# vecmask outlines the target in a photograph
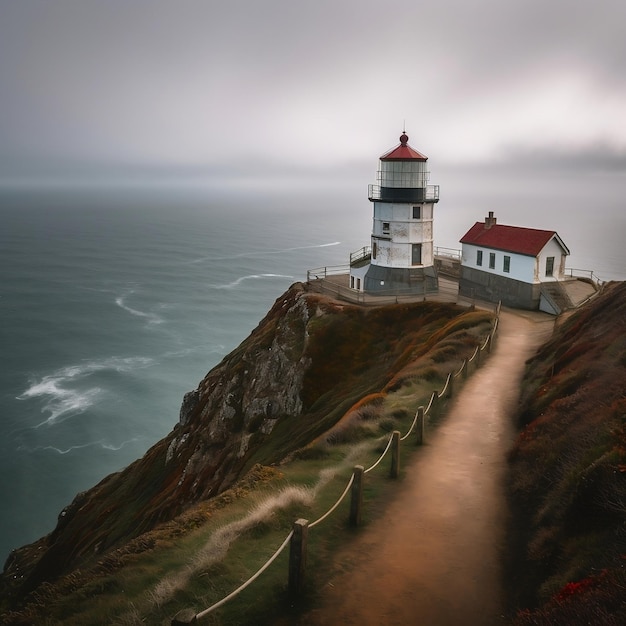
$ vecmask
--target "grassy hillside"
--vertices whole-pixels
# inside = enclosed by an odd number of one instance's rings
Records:
[[[520,610],[514,620],[516,626],[536,625],[625,624],[626,618],[626,282],[607,285],[601,295],[558,325],[553,337],[528,364],[523,386],[519,421],[520,433],[510,455],[509,489],[514,513],[511,534],[514,547],[509,571],[512,605]]]
[[[356,462],[365,463],[380,453],[381,437],[396,427],[405,429],[418,405],[425,402],[434,388],[441,388],[448,372],[455,371],[490,331],[492,317],[489,313],[469,311],[455,305],[431,303],[406,304],[367,309],[333,302],[319,296],[290,292],[292,303],[287,307],[282,297],[251,336],[207,376],[199,388],[207,392],[182,425],[141,460],[78,499],[73,520],[9,560],[2,579],[2,624],[167,624],[178,609],[194,605],[200,610],[225,596],[268,558],[298,516],[314,519],[337,497]],[[222,413],[205,411],[218,393],[229,401],[241,399],[241,413],[230,411],[230,431],[224,431],[224,439],[249,442],[246,452],[237,456],[239,480],[214,498],[207,495],[191,503],[185,485],[192,467],[197,473],[193,483],[200,490],[213,473],[225,473],[224,468],[203,468],[200,456],[192,464],[180,462],[164,472],[173,440],[209,440],[214,429],[227,422]],[[268,576],[234,607],[223,610],[219,623],[257,623],[264,611],[273,615],[278,597],[284,592],[284,566]],[[24,567],[42,561],[40,554],[48,550],[47,567],[52,568],[63,545],[70,551],[80,536],[80,561],[24,592]],[[284,368],[283,385],[293,384],[288,372],[301,371],[301,414],[271,414],[272,430],[265,429],[269,409],[280,403],[273,367]],[[318,538],[318,558],[329,552],[346,523],[344,516],[335,519]],[[162,521],[138,534],[133,514],[146,491],[151,504],[151,520]],[[97,539],[105,524],[118,533],[116,542],[104,551]],[[158,501],[181,506],[183,512],[168,520]],[[107,511],[96,526],[80,511]],[[263,396],[262,413],[243,413],[245,408]],[[369,496],[389,489],[372,481]],[[128,501],[114,499],[109,493],[125,493]],[[188,437],[179,436],[182,429],[192,429]],[[114,481],[115,491],[101,489]],[[268,384],[257,386],[262,375]],[[136,524],[147,524],[143,514]],[[158,484],[165,486],[159,499]],[[229,383],[228,393],[218,391]]]

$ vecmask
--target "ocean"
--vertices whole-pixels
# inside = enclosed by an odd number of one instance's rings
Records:
[[[59,513],[79,493],[138,458],[176,425],[183,394],[195,388],[204,375],[251,332],[275,301],[292,283],[306,279],[307,269],[348,263],[349,253],[369,243],[371,208],[361,189],[330,200],[325,194],[278,190],[217,192],[178,190],[28,189],[0,192],[0,477],[0,560],[12,550],[53,530]],[[595,240],[577,253],[576,266],[594,269],[589,263],[608,257],[605,278],[626,279],[623,231],[608,243]],[[464,208],[438,213],[435,224],[436,244],[452,248],[470,226],[485,215]],[[581,223],[575,231],[565,205],[561,214],[572,234],[589,232]],[[558,213],[550,224],[536,223],[539,228],[559,227]]]

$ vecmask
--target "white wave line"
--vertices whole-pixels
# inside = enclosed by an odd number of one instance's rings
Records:
[[[234,281],[230,283],[221,285],[216,285],[214,284],[209,286],[216,289],[230,289],[234,288],[238,286],[243,282],[247,280],[251,280],[267,278],[282,278],[293,279],[293,276],[278,274],[266,273],[268,274],[257,274],[249,275],[241,277]]]
[[[53,451],[61,455],[65,455],[73,451],[87,448],[100,446],[103,449],[113,451],[119,451],[128,444],[137,441],[137,438],[133,438],[123,442],[117,446],[104,443],[102,439],[97,441],[84,444],[71,446],[66,449],[61,449],[51,445],[45,446],[38,446],[34,448],[21,447],[17,450],[24,450],[28,452],[47,451]]]
[[[68,388],[68,386],[97,372],[105,370],[113,370],[121,373],[134,369],[151,365],[155,360],[145,357],[111,357],[98,361],[91,361],[83,364],[64,367],[36,381],[31,381],[31,386],[15,399],[20,400],[26,400],[47,397],[49,401],[42,407],[41,412],[49,412],[50,416],[32,428],[38,428],[44,425],[50,425],[61,422],[73,415],[81,413],[94,404],[104,390],[96,386],[86,390],[79,390]],[[63,415],[65,419],[59,420]]]
[[[295,247],[285,249],[277,252],[282,252],[299,250],[319,248],[329,247],[338,245],[342,242],[338,241],[333,242],[328,242],[330,243],[312,245]]]
[[[117,446],[115,446],[111,444],[106,444],[102,443],[100,444],[103,449],[114,451],[118,451],[125,447],[126,445],[134,442],[138,440],[139,439],[135,437],[130,439],[123,442]]]
[[[75,450],[83,449],[94,445],[93,443],[89,443],[81,445],[71,446],[65,450],[60,449],[53,446],[48,446],[37,448],[35,448],[35,452],[38,449],[45,451],[49,450],[54,451],[60,454],[60,455],[64,455],[69,453]]]
[[[89,407],[95,403],[95,398],[102,393],[102,389],[96,387],[81,394],[75,391],[61,389],[52,385],[49,391],[44,391],[37,395],[49,395],[53,398],[42,408],[41,412],[49,411],[52,415],[32,428],[37,429],[45,425],[53,425],[57,423],[61,423],[73,415],[82,413]]]
[[[206,354],[216,353],[223,354],[226,348],[221,344],[202,344],[174,351],[168,351],[163,354],[163,358],[166,359],[183,358],[191,354],[199,352]]]
[[[142,318],[147,319],[150,324],[161,324],[164,320],[159,316],[154,313],[147,313],[133,308],[125,304],[124,297],[120,296],[115,299],[115,303],[121,308],[131,314]]]
[[[236,255],[218,256],[219,257],[212,256],[200,257],[184,264],[197,264],[208,261],[217,261],[230,260],[242,258],[253,258],[263,256],[280,254],[293,251],[309,249],[322,248],[340,245],[341,241],[336,241],[327,243],[293,247],[281,249],[262,251],[241,253]]]

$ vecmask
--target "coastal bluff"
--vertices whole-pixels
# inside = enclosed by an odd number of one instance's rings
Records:
[[[468,358],[491,326],[492,314],[452,304],[425,302],[366,307],[348,304],[313,292],[304,283],[295,283],[279,298],[251,334],[204,377],[197,388],[184,396],[178,422],[169,434],[128,467],[107,477],[90,489],[77,495],[59,515],[57,526],[50,534],[11,553],[5,565],[0,591],[8,606],[17,606],[49,590],[59,578],[103,564],[113,552],[122,560],[125,553],[140,552],[154,548],[154,529],[174,521],[198,503],[213,499],[245,477],[279,464],[328,432],[365,397],[383,397],[389,390],[401,386],[404,377],[433,377],[447,360]],[[198,519],[184,518],[175,532],[186,532],[186,524],[198,525]]]
[[[473,353],[493,327],[494,317],[490,311],[432,301],[378,306],[356,306],[313,292],[307,284],[296,283],[280,297],[256,329],[183,399],[179,420],[171,433],[145,453],[144,457],[80,495],[60,514],[57,528],[44,538],[11,553],[0,581],[0,624],[33,624],[168,623],[177,610],[197,602],[200,608],[211,604],[205,594],[230,573],[228,590],[220,590],[213,602],[223,598],[241,581],[238,558],[232,553],[187,581],[193,589],[167,586],[177,571],[185,576],[198,549],[198,539],[222,534],[224,524],[241,515],[241,504],[254,499],[258,489],[277,497],[282,487],[294,479],[293,465],[308,485],[343,445],[359,449],[365,438],[372,442],[406,416]],[[506,609],[501,622],[519,626],[542,624],[624,624],[626,485],[626,396],[626,282],[605,283],[595,297],[555,319],[553,330],[527,362],[522,380],[510,398],[516,406],[509,425],[517,433],[500,447],[507,478],[498,481],[503,505],[509,512],[502,542]],[[282,578],[255,589],[253,605],[230,603],[229,623],[277,624],[276,612]],[[237,542],[270,545],[265,534],[273,525],[265,523]],[[424,450],[415,448],[417,460],[436,449],[433,437]],[[453,426],[451,415],[444,414],[437,434]],[[300,504],[286,511],[281,522],[301,514]],[[522,320],[529,313],[507,310],[505,315]],[[468,444],[467,453],[480,463],[485,460]],[[408,498],[405,506],[423,506],[419,497]],[[504,335],[495,351],[511,349]],[[378,502],[379,521],[384,523],[385,507]],[[490,356],[481,374],[495,364]],[[348,540],[344,555],[357,544]],[[337,525],[328,532],[344,535]]]

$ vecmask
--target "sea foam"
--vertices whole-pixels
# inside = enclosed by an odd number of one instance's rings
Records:
[[[219,285],[214,284],[209,286],[216,289],[232,289],[237,287],[243,282],[248,280],[252,280],[270,278],[282,278],[289,279],[293,280],[293,276],[279,274],[267,273],[265,274],[255,274],[243,276],[230,283]]]
[[[71,446],[65,449],[59,448],[51,445],[43,446],[37,446],[33,448],[30,448],[26,446],[19,446],[17,451],[24,451],[30,453],[41,451],[45,452],[47,451],[54,452],[60,455],[65,455],[77,450],[80,450],[92,447],[99,447],[102,449],[112,451],[118,451],[125,447],[125,446],[138,440],[137,437],[124,441],[120,444],[116,445],[104,442],[104,440],[100,440],[83,444]]]
[[[334,241],[325,243],[277,249],[247,252],[232,255],[218,256],[203,256],[187,262],[184,264],[197,264],[209,261],[217,261],[232,260],[244,258],[254,258],[272,255],[276,255],[294,251],[330,247],[340,245],[341,241]]]
[[[154,313],[141,311],[137,309],[133,308],[129,306],[125,303],[125,296],[118,296],[115,300],[116,305],[131,314],[135,316],[143,318],[147,320],[149,324],[160,324],[164,322],[163,318]]]
[[[34,427],[38,428],[46,424],[51,425],[64,420],[73,415],[81,413],[97,402],[104,393],[103,389],[96,385],[86,388],[83,381],[95,373],[107,370],[119,372],[124,372],[139,368],[150,366],[155,360],[145,357],[110,357],[101,360],[89,361],[81,364],[64,367],[31,383],[33,384],[16,399],[23,400],[42,398],[47,400],[41,409],[41,413],[50,412],[49,417]]]

